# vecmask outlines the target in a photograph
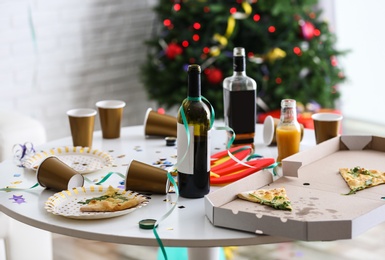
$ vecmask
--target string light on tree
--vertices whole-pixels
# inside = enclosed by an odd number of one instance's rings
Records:
[[[345,80],[345,76],[337,61],[344,52],[335,49],[336,38],[330,30],[326,21],[318,17],[322,10],[314,8],[318,0],[284,1],[257,0],[213,1],[168,0],[158,0],[158,4],[155,8],[159,22],[155,22],[154,34],[146,43],[149,47],[148,59],[141,68],[141,77],[150,99],[156,100],[160,106],[167,108],[177,105],[184,99],[186,85],[185,78],[178,76],[185,74],[186,65],[194,63],[202,65],[202,95],[208,99],[216,111],[216,116],[223,117],[223,96],[220,79],[232,74],[232,51],[234,47],[244,47],[247,54],[247,75],[255,79],[258,85],[257,96],[268,106],[257,111],[279,109],[281,100],[288,96],[305,105],[313,100],[323,107],[332,108],[339,96],[338,85]]]

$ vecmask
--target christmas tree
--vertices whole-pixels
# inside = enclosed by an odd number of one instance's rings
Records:
[[[169,108],[175,105],[180,105],[187,94],[187,65],[195,63],[202,66],[202,95],[208,99],[215,109],[217,117],[223,117],[223,99],[222,80],[233,73],[232,54],[234,47],[244,47],[247,54],[247,75],[255,79],[257,83],[258,106],[260,112],[279,109],[281,100],[285,98],[291,98],[304,105],[314,103],[325,108],[334,108],[339,95],[338,84],[346,79],[336,59],[345,52],[335,49],[336,36],[330,31],[327,22],[320,19],[321,10],[316,9],[317,0],[294,0],[290,1],[250,0],[160,0],[155,8],[157,19],[153,37],[146,43],[149,48],[147,60],[141,69],[141,78],[151,99],[155,100],[162,106]]]

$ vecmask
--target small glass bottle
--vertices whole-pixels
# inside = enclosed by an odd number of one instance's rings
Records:
[[[236,47],[233,51],[233,64],[234,70],[233,75],[224,79],[223,84],[224,115],[225,125],[233,129],[236,135],[233,143],[234,145],[241,144],[253,144],[254,142],[256,119],[256,93],[257,85],[255,80],[247,76],[246,72],[245,49],[241,47]],[[232,133],[229,133],[229,138],[232,138]]]
[[[299,152],[300,143],[301,135],[301,129],[300,125],[297,120],[296,101],[292,99],[283,99],[281,102],[281,110],[280,121],[277,126],[276,133],[276,138],[278,150],[278,155],[277,162],[281,162],[281,160],[287,157]]]

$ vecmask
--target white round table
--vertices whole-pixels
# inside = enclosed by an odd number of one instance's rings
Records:
[[[45,201],[56,192],[39,187],[28,189],[37,182],[35,171],[18,167],[13,160],[9,159],[0,164],[0,189],[9,186],[22,189],[9,192],[0,191],[0,211],[19,221],[38,228],[56,233],[85,239],[124,244],[151,246],[159,246],[152,230],[139,229],[138,222],[143,219],[159,219],[168,212],[175,202],[176,194],[172,193],[165,195],[152,195],[148,205],[126,215],[108,219],[82,220],[72,219],[55,215],[46,211],[44,207]],[[187,247],[191,250],[190,259],[213,256],[216,247],[250,245],[273,243],[288,241],[288,238],[259,235],[213,226],[205,216],[204,199],[187,199],[180,197],[174,210],[165,220],[161,221],[157,231],[165,247]],[[89,179],[98,181],[109,172],[119,172],[125,175],[127,170],[127,164],[133,159],[150,164],[154,163],[162,159],[176,163],[176,146],[166,146],[165,138],[151,137],[145,137],[143,126],[122,127],[121,137],[117,139],[102,139],[100,130],[94,134],[93,148],[110,153],[114,159],[114,166],[83,175]],[[274,146],[268,147],[262,143],[262,125],[257,125],[255,141],[255,153],[268,157],[276,158],[278,149]],[[213,153],[225,150],[226,135],[225,131],[213,130],[211,148]],[[72,139],[69,137],[53,141],[37,148],[37,150],[48,150],[52,148],[72,145]],[[308,148],[315,145],[314,132],[310,130],[305,130],[301,150]],[[113,175],[103,184],[116,186],[122,183],[123,179],[117,175]],[[24,203],[15,203],[12,196],[22,196]],[[85,181],[85,186],[93,185]],[[221,187],[211,187],[212,191]]]

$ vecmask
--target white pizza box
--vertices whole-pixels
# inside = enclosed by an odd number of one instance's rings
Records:
[[[270,172],[266,170],[259,171],[247,177],[216,190],[205,196],[205,209],[206,215],[212,224],[216,226],[260,234],[271,235],[306,241],[323,241],[352,238],[385,221],[385,185],[381,185],[360,191],[351,195],[344,195],[351,191],[339,173],[339,168],[352,168],[357,166],[385,171],[385,138],[373,136],[340,136],[320,144],[310,149],[287,158],[282,163],[282,177],[274,180]],[[285,188],[292,203],[293,211],[277,210],[267,206],[238,199],[236,195],[241,192],[261,188],[281,188]]]

